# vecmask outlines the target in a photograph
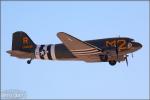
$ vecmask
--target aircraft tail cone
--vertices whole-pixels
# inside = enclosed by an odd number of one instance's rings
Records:
[[[9,50],[5,52],[9,53],[7,54],[11,54],[11,50]]]

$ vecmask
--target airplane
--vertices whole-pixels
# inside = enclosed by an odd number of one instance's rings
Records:
[[[33,59],[50,60],[72,60],[90,62],[109,62],[110,65],[114,66],[117,62],[126,61],[127,66],[128,66],[128,62],[127,58],[129,53],[132,53],[142,48],[142,44],[139,43],[134,41],[135,40],[127,37],[120,37],[108,38],[91,40],[83,41],[64,32],[58,32],[57,34],[58,38],[64,43],[57,44],[41,45],[36,45],[29,37],[25,32],[21,31],[18,31],[13,33],[12,46],[12,50],[8,50],[7,53],[8,53],[12,56],[23,59],[30,59],[26,61],[29,65]]]

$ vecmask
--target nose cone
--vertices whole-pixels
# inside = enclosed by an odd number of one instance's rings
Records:
[[[134,42],[133,45],[133,47],[137,50],[142,48],[142,44],[138,43],[139,42]]]

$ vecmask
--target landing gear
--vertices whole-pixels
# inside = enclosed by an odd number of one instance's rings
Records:
[[[109,64],[113,66],[116,64],[116,61],[114,60],[110,61],[109,60]]]
[[[27,60],[27,64],[30,64],[32,60],[32,58],[29,60]]]

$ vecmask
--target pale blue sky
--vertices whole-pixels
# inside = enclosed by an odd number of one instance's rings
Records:
[[[64,99],[68,98],[77,99],[93,99],[91,98],[100,99],[145,99],[149,99],[149,6],[148,2],[134,1],[136,2],[127,1],[123,2],[117,1],[106,1],[108,2],[100,1],[70,1],[72,2],[65,1],[59,2],[61,1],[54,2],[34,1],[30,2],[26,1],[21,2],[17,1],[9,1],[7,2],[3,1],[1,5],[1,74],[1,85],[2,90],[12,89],[16,89],[23,90],[27,92],[27,98],[33,98],[31,99],[39,98]],[[129,55],[129,67],[127,67],[125,62],[118,63],[113,67],[106,63],[87,63],[80,61],[49,61],[33,60],[29,66],[26,62],[26,60],[18,59],[14,57],[10,57],[6,52],[6,51],[11,49],[12,37],[12,33],[20,30],[26,32],[36,44],[51,44],[60,43],[61,41],[57,38],[56,33],[62,31],[66,32],[82,40],[98,39],[103,38],[119,36],[125,36],[133,38],[138,42],[143,43],[143,48],[140,50],[134,53],[134,59]]]

